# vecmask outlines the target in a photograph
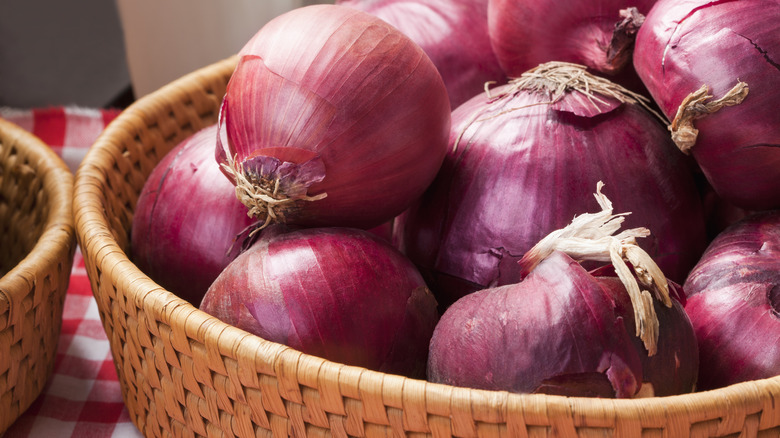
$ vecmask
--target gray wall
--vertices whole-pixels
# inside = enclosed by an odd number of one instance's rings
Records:
[[[42,107],[53,105],[75,105],[89,107],[100,107],[109,103],[130,84],[121,27],[115,3],[110,0],[0,0],[0,105],[19,108]]]
[[[132,84],[137,98],[188,72],[233,54],[266,20],[290,8],[317,3],[333,3],[330,0],[0,0],[0,106],[19,108],[43,107],[53,105],[72,105],[88,107],[105,107]],[[183,45],[189,41],[197,41],[197,48]]]

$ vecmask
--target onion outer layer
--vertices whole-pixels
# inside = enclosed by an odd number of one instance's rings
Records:
[[[669,278],[681,284],[707,245],[701,200],[686,159],[674,146],[663,126],[639,105],[641,98],[602,78],[587,73],[582,66],[563,63],[547,63],[526,73],[518,80],[470,100],[453,112],[453,126],[450,136],[450,150],[441,171],[427,192],[396,222],[402,250],[420,267],[441,305],[447,305],[467,293],[486,287],[510,284],[519,280],[518,259],[545,235],[566,225],[574,215],[591,208],[590,188],[602,179],[611,189],[614,202],[633,214],[628,218],[628,227],[647,226],[653,234],[640,243]]]
[[[267,228],[253,245],[225,268],[209,289],[201,305],[201,309],[225,322],[269,340],[336,362],[419,378],[424,377],[429,341],[438,318],[436,302],[419,273],[410,261],[383,239],[367,231],[344,228],[311,228],[281,233],[276,226]]]
[[[221,271],[238,255],[244,244],[245,232],[254,222],[246,213],[244,206],[235,198],[234,188],[223,176],[213,156],[217,135],[217,124],[202,129],[183,141],[168,153],[155,167],[145,182],[136,204],[131,230],[130,256],[139,268],[162,286],[197,306],[208,288]]]
[[[776,0],[721,1],[693,0],[661,0],[647,13],[645,22],[637,34],[634,61],[635,69],[659,107],[672,122],[670,128],[679,147],[692,155],[714,189],[722,198],[738,207],[749,210],[762,210],[780,208],[780,112],[772,110],[780,97],[780,34],[777,30],[780,2]]]
[[[493,51],[488,32],[488,0],[337,0],[336,4],[352,7],[371,13],[386,21],[399,29],[420,45],[436,66],[441,74],[448,91],[451,107],[455,108],[469,99],[483,91],[486,82],[506,83],[506,76]]]
[[[445,311],[432,336],[428,367],[429,379],[435,382],[475,388],[578,396],[621,397],[673,394],[692,391],[695,387],[698,358],[693,330],[680,302],[670,296],[669,283],[649,256],[636,245],[635,238],[648,235],[645,229],[631,229],[617,233],[625,215],[613,215],[610,201],[600,193],[599,185],[596,196],[602,208],[601,212],[577,216],[567,227],[549,234],[524,256],[521,263],[527,274],[520,283],[485,289],[462,297]],[[589,273],[572,258],[611,262],[614,271],[602,269],[598,275]],[[658,326],[658,314],[663,316],[664,326]],[[637,276],[632,275],[626,262],[630,262]]]
[[[447,92],[439,72],[419,46],[395,28],[369,13],[338,5],[313,5],[292,10],[271,20],[240,49],[237,67],[228,84],[219,119],[226,127],[228,142],[217,146],[216,156],[230,180],[239,186],[240,197],[263,227],[271,223],[286,223],[307,226],[344,226],[367,228],[377,226],[403,211],[430,184],[441,164],[445,153],[451,113]]]
[[[722,231],[712,242],[686,281],[685,289],[689,296],[685,307],[695,328],[699,340],[702,362],[700,373],[700,386],[702,390],[713,389],[744,381],[768,378],[780,375],[780,210],[751,214]]]

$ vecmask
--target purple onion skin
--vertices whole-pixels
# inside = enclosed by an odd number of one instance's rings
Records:
[[[727,228],[714,239],[684,284],[689,297],[685,309],[689,315],[697,334],[701,351],[700,390],[713,389],[740,382],[780,376],[780,209],[752,214]]]
[[[772,110],[780,97],[780,33],[777,28],[777,21],[780,16],[780,3],[776,0],[751,1],[661,0],[651,9],[637,35],[633,63],[638,74],[661,109],[671,121],[684,98],[704,85],[708,85],[713,99],[720,98],[740,81],[747,83],[750,91],[743,102],[697,119],[694,123],[699,132],[691,153],[718,194],[736,206],[749,210],[766,210],[780,207],[780,112]]]
[[[254,222],[246,213],[246,208],[236,199],[234,187],[223,175],[214,159],[213,153],[216,142],[217,125],[212,125],[197,132],[183,141],[167,154],[155,167],[145,183],[137,202],[132,222],[130,256],[134,263],[152,279],[173,293],[197,306],[208,288],[221,271],[239,254],[242,244],[239,235]]]
[[[419,45],[426,52],[441,74],[448,91],[451,107],[455,108],[477,94],[483,91],[485,82],[492,81],[502,83],[506,81],[506,77],[492,49],[487,28],[488,0],[337,0],[336,4],[352,7],[373,14],[399,29]]]
[[[278,233],[272,227],[223,271],[209,289],[201,305],[202,310],[230,324],[264,338],[332,361],[410,377],[424,377],[429,341],[438,318],[436,302],[414,265],[399,252],[379,237],[367,231],[343,228],[314,228]]]
[[[319,4],[294,9],[269,21],[240,50],[238,63],[227,87],[220,118],[226,129],[229,141],[216,149],[217,160],[223,163],[233,157],[249,171],[271,180],[279,178],[287,198],[297,199],[301,192],[309,196],[328,195],[323,199],[310,202],[300,200],[284,213],[285,223],[311,227],[340,226],[368,229],[384,223],[403,211],[432,181],[443,160],[451,121],[449,97],[440,73],[422,49],[399,30],[373,15],[344,6]]]
[[[615,277],[595,277],[564,253],[556,252],[539,264],[521,283],[482,290],[463,297],[446,310],[435,330],[431,342],[428,366],[429,381],[465,387],[525,393],[541,393],[572,396],[625,398],[635,396],[645,381],[652,383],[656,395],[690,392],[694,388],[697,365],[696,344],[690,323],[678,301],[670,310],[657,303],[661,325],[658,354],[650,358],[634,331],[632,306],[622,285]]]
[[[697,388],[699,365],[698,341],[692,324],[684,308],[687,299],[683,287],[669,280],[672,307],[668,308],[658,301],[654,301],[654,307],[659,323],[661,333],[658,343],[656,355],[648,356],[643,344],[638,337],[632,337],[634,347],[639,353],[642,362],[643,382],[651,384],[653,396],[666,396],[693,392]],[[596,276],[613,299],[628,332],[633,333],[635,325],[631,302],[623,286],[611,267],[600,273],[592,271],[591,275]]]
[[[564,5],[555,1],[543,1],[489,0],[488,5],[489,34],[492,46],[502,68],[509,77],[516,77],[539,64],[551,61],[573,62],[584,65],[595,74],[607,77],[637,92],[645,91],[631,65],[631,51],[636,33],[626,36],[625,49],[617,59],[609,59],[608,51],[616,25],[621,21],[620,10],[635,6],[640,14],[646,14],[657,0],[596,0],[577,2],[569,2]]]
[[[684,155],[674,147],[665,128],[639,106],[611,101],[597,110],[579,94],[567,94],[556,106],[537,105],[548,98],[523,91],[491,111],[529,106],[521,111],[510,111],[498,117],[487,117],[488,99],[483,95],[477,96],[454,111],[449,153],[437,177],[427,191],[398,221],[400,247],[420,268],[440,304],[445,307],[465,294],[484,288],[516,283],[519,279],[518,259],[537,242],[554,230],[565,227],[577,213],[599,210],[591,191],[599,180],[605,182],[605,192],[620,211],[631,212],[625,223],[626,228],[647,227],[653,234],[639,242],[670,279],[681,284],[706,247],[704,216],[700,197]],[[473,118],[473,113],[487,118],[467,129],[454,151],[455,140]]]

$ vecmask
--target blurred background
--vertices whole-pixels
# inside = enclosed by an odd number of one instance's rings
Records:
[[[316,3],[333,3],[326,0],[118,0],[114,2],[103,0],[3,0],[0,4],[0,107],[21,108],[56,106],[74,106],[95,108],[124,107],[136,99],[185,74],[236,53],[261,26],[275,16],[294,8]]]

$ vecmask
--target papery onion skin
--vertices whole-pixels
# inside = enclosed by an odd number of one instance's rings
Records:
[[[256,221],[246,216],[246,208],[234,197],[234,187],[224,177],[213,156],[217,135],[217,125],[210,125],[184,140],[167,154],[155,167],[145,182],[135,207],[131,230],[130,257],[136,265],[160,285],[197,306],[208,288],[225,266],[237,256],[243,245],[243,232]]]
[[[699,341],[702,363],[699,388],[703,390],[713,389],[745,381],[774,377],[780,374],[780,209],[751,214],[723,231],[712,242],[686,281],[685,289],[689,296],[685,308],[694,326]]]
[[[538,64],[553,61],[571,62],[585,65],[595,73],[613,77],[626,69],[631,70],[631,56],[636,29],[631,29],[623,42],[625,46],[617,58],[611,58],[609,50],[617,24],[624,20],[620,11],[632,7],[641,15],[648,12],[656,0],[596,0],[577,2],[568,2],[564,5],[557,1],[541,0],[520,2],[515,0],[489,0],[488,7],[489,32],[492,46],[501,65],[509,77],[516,77]],[[642,27],[640,18],[637,27]]]
[[[741,81],[749,90],[741,103],[726,107],[693,121],[698,133],[690,152],[718,194],[735,206],[749,210],[762,210],[780,208],[780,112],[774,110],[780,97],[780,33],[776,27],[780,13],[780,2],[773,0],[749,1],[661,0],[651,9],[637,35],[634,60],[635,69],[658,105],[670,120],[674,119],[683,100],[704,85],[714,100],[721,98]]]
[[[697,338],[692,324],[684,308],[686,301],[685,291],[681,286],[673,282],[669,282],[672,299],[672,308],[667,308],[659,302],[654,302],[654,307],[661,330],[656,354],[648,355],[640,340],[634,336],[632,339],[641,359],[643,382],[650,384],[647,390],[640,388],[643,393],[655,396],[666,396],[689,393],[697,389],[700,359]],[[614,273],[601,272],[597,278],[610,294],[629,333],[635,325],[630,302],[623,286],[618,280]],[[595,272],[590,274],[596,276]]]
[[[297,8],[270,21],[241,49],[237,66],[224,97],[220,120],[226,127],[229,144],[216,148],[217,161],[224,165],[234,158],[246,175],[256,174],[254,180],[270,180],[268,187],[275,191],[273,179],[280,179],[280,196],[295,202],[272,215],[258,216],[258,220],[309,226],[347,226],[367,229],[381,224],[403,211],[429,184],[439,169],[445,153],[451,110],[446,89],[437,69],[420,47],[395,28],[373,15],[344,6],[324,4]],[[306,201],[305,197],[322,199]]]
[[[592,210],[595,205],[590,192],[599,180],[605,181],[615,205],[628,212],[626,227],[644,226],[651,230],[652,236],[640,242],[670,279],[681,284],[707,245],[701,201],[685,158],[672,144],[664,127],[637,104],[622,103],[597,94],[604,102],[595,105],[579,92],[567,92],[556,104],[548,105],[549,96],[531,91],[519,91],[501,100],[479,95],[454,111],[449,153],[437,178],[423,196],[404,215],[397,227],[404,232],[399,239],[402,250],[419,266],[440,304],[445,306],[466,294],[483,288],[515,283],[519,278],[518,261],[526,251],[548,233],[565,225],[579,212]],[[491,94],[497,95],[508,89],[509,85],[495,88]]]
[[[485,289],[463,297],[444,312],[431,341],[428,372],[430,381],[465,387],[526,393],[544,393],[570,396],[627,398],[637,396],[644,382],[650,382],[656,396],[693,391],[697,366],[696,341],[681,305],[675,301],[675,307],[668,309],[656,302],[656,308],[665,323],[679,321],[662,327],[658,353],[650,358],[634,334],[631,304],[621,283],[614,277],[594,277],[567,255],[556,251],[542,262],[520,283]],[[675,355],[679,360],[675,367]]]
[[[399,252],[379,237],[367,231],[342,228],[314,228],[278,233],[270,226],[251,247],[234,260],[212,284],[201,305],[201,309],[225,322],[269,340],[336,362],[412,377],[424,377],[429,341],[438,318],[435,300],[414,265]]]
[[[499,83],[506,82],[505,75],[492,49],[487,26],[488,0],[337,0],[336,4],[352,7],[371,13],[393,25],[403,32],[423,48],[440,72],[448,91],[451,107],[455,108],[467,100],[484,90],[484,84],[489,81]]]

